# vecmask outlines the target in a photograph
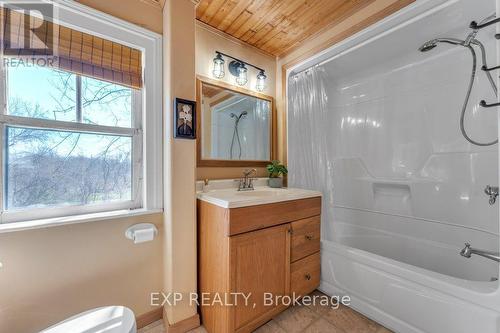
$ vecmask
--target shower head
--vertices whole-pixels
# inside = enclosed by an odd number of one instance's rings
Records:
[[[425,42],[419,49],[420,52],[427,52],[435,48],[438,44],[439,43],[446,43],[454,45],[459,45],[464,46],[465,41],[457,39],[451,38],[438,38]]]
[[[432,41],[428,41],[422,45],[419,49],[420,52],[427,52],[433,49],[437,46],[437,40],[430,40]]]
[[[243,111],[243,113],[242,111],[238,117],[236,114],[232,113],[230,115],[231,118],[237,118],[238,120],[242,118],[242,117],[247,115],[248,113],[247,111]]]

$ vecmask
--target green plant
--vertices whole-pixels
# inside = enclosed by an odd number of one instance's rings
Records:
[[[274,160],[273,159],[272,164],[267,165],[267,170],[269,173],[269,178],[277,178],[281,176],[279,175],[286,175],[288,172],[287,168],[282,164],[281,164],[279,160]]]

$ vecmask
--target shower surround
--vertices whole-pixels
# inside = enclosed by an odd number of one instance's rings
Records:
[[[499,251],[499,205],[490,205],[483,189],[488,185],[498,186],[498,146],[478,147],[467,142],[461,134],[459,120],[470,77],[472,63],[469,49],[441,44],[431,52],[422,53],[417,50],[424,42],[439,37],[463,38],[470,32],[469,23],[474,20],[479,21],[497,11],[495,1],[429,1],[419,2],[303,64],[290,73],[288,81],[288,157],[290,186],[318,190],[323,192],[322,243],[322,291],[331,294],[344,294],[352,296],[354,308],[398,332],[454,333],[469,332],[495,333],[500,330],[500,295],[498,291],[499,264],[476,255],[469,259],[460,256],[459,252],[466,242],[477,248]],[[497,110],[481,108],[480,100],[496,102],[496,98],[480,65],[465,117],[465,129],[475,141],[488,142],[497,138],[498,119]],[[490,67],[499,63],[493,26],[479,32],[477,38],[485,44]]]

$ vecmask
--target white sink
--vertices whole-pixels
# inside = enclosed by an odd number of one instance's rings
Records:
[[[321,192],[294,188],[284,188],[278,189],[265,186],[267,179],[263,178],[256,181],[254,190],[242,191],[237,191],[237,183],[233,179],[229,180],[220,180],[210,181],[208,189],[203,190],[203,182],[197,182],[197,198],[224,208],[236,208],[273,203],[285,201],[296,200],[321,196]]]

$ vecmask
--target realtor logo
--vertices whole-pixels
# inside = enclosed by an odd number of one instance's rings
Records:
[[[54,29],[53,24],[46,24],[54,21],[54,7],[52,4],[39,1],[0,1],[1,19],[1,26],[4,27],[1,33],[3,51],[4,55],[11,56],[50,56],[54,55]]]

